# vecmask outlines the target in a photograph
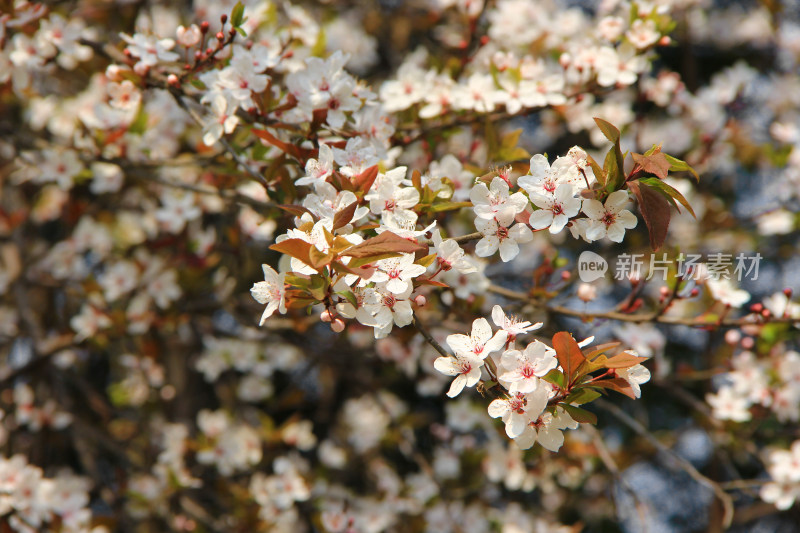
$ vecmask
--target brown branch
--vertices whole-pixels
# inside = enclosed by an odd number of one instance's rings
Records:
[[[572,309],[563,306],[553,305],[547,305],[546,309],[552,313],[579,318],[586,320],[601,319],[616,320],[624,322],[640,323],[653,322],[670,325],[681,325],[704,328],[737,327],[752,325],[763,325],[771,323],[798,323],[800,319],[788,317],[769,318],[768,320],[756,321],[749,316],[721,320],[698,320],[699,317],[692,318],[664,316],[661,310],[649,313],[635,313],[629,314],[616,311],[607,311],[591,312]],[[492,284],[488,287],[489,291],[513,300],[535,303],[536,299],[525,293],[516,291]]]
[[[413,319],[412,324],[428,343],[440,354],[445,357],[454,357],[444,349],[430,334],[427,330],[422,324],[415,313],[413,313]]]
[[[726,530],[732,524],[734,509],[732,497],[726,493],[720,484],[702,474],[688,461],[663,444],[640,423],[614,404],[602,399],[597,399],[595,404],[638,434],[659,451],[667,455],[696,482],[711,489],[723,505],[723,526]]]

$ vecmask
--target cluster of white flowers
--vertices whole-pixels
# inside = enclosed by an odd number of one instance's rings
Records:
[[[785,510],[790,508],[800,496],[800,441],[795,441],[789,450],[774,450],[769,453],[767,470],[772,480],[761,487],[760,496],[764,501],[774,504],[778,509]]]
[[[88,509],[90,484],[88,480],[68,472],[61,473],[54,477],[45,477],[42,468],[29,464],[25,455],[15,455],[9,458],[0,457],[0,512],[4,517],[4,522],[17,532],[30,533],[47,530],[60,524],[60,531],[67,533],[104,533],[109,530],[103,526],[91,527],[92,512]]]
[[[754,351],[742,350],[731,358],[732,369],[721,376],[722,384],[714,394],[708,394],[706,400],[711,405],[713,416],[718,419],[744,422],[752,419],[752,408],[757,405],[768,409],[782,422],[797,422],[800,418],[800,354],[792,350],[778,351],[770,358],[760,358]]]
[[[493,400],[488,408],[490,417],[503,419],[508,437],[514,439],[520,449],[529,449],[536,441],[550,451],[557,451],[564,442],[563,429],[577,429],[578,424],[561,405],[550,406],[550,401],[557,397],[560,388],[555,382],[542,379],[555,369],[564,373],[556,357],[556,351],[537,339],[522,349],[516,348],[516,339],[542,327],[542,323],[533,324],[507,315],[498,304],[492,311],[492,319],[499,329],[493,333],[489,323],[484,317],[473,321],[471,335],[453,334],[448,336],[446,342],[453,351],[454,356],[441,356],[434,361],[434,367],[444,375],[455,376],[447,395],[454,398],[466,387],[472,387],[481,381],[487,358],[491,359],[493,371],[489,374],[504,390],[504,397]],[[625,380],[635,392],[637,398],[640,394],[640,384],[650,381],[650,373],[643,365],[637,364],[628,368],[614,370],[616,375]],[[582,348],[592,342],[594,338],[588,338],[577,345]]]

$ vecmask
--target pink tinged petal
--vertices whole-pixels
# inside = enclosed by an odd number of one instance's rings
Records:
[[[510,417],[505,426],[506,432],[509,437],[513,439],[521,435],[525,430],[528,423],[528,419],[525,415],[518,413],[511,413]]]
[[[583,203],[582,211],[591,219],[598,220],[602,218],[605,214],[605,210],[602,204],[598,200],[590,199],[585,199]]]
[[[489,404],[488,409],[488,414],[493,418],[499,418],[504,416],[509,413],[510,409],[508,400],[499,399],[495,399]]]
[[[488,321],[484,318],[480,318],[473,321],[471,334],[471,338],[485,345],[492,337],[492,330]]]
[[[470,337],[466,335],[460,334],[451,334],[446,338],[446,342],[453,351],[458,354],[469,353],[472,349],[472,341]]]
[[[563,444],[564,440],[563,434],[559,429],[544,428],[539,430],[537,437],[538,442],[546,449],[553,452],[557,452]]]
[[[501,356],[501,365],[505,368],[509,370],[515,369],[519,366],[522,355],[521,351],[515,350],[506,350]]]
[[[508,335],[507,331],[503,330],[498,330],[485,344],[483,354],[484,357],[489,354],[503,348],[505,345]]]
[[[607,198],[605,204],[606,209],[616,212],[620,211],[625,205],[628,201],[629,197],[628,192],[623,190],[619,190],[610,194]]]
[[[568,217],[562,214],[560,214],[553,217],[553,221],[548,231],[552,234],[556,234],[560,232],[564,228],[568,221]]]
[[[466,386],[471,387],[475,385],[480,380],[481,374],[480,366],[473,366],[471,370],[466,375]]]
[[[489,191],[484,183],[479,183],[473,187],[470,192],[470,199],[473,204],[489,204]]]
[[[586,237],[588,241],[593,241],[601,239],[606,236],[607,232],[607,228],[602,222],[596,221],[592,221],[586,231]]]
[[[607,232],[608,237],[611,241],[619,243],[623,241],[625,233],[625,229],[618,223],[614,223],[608,227]]]
[[[529,172],[531,176],[540,179],[544,177],[546,173],[550,170],[550,166],[547,159],[541,154],[535,154],[530,160],[530,168]]]
[[[451,385],[447,393],[447,396],[452,398],[458,395],[464,388],[467,382],[467,378],[464,374],[459,374],[454,380]]]
[[[500,243],[499,248],[501,260],[504,262],[512,261],[519,253],[519,247],[515,240],[509,239],[505,239]]]
[[[408,282],[403,280],[399,278],[395,278],[389,280],[386,285],[387,289],[394,294],[400,294],[404,292],[408,287]]]
[[[547,209],[542,209],[536,211],[532,213],[530,217],[529,222],[532,228],[537,229],[543,229],[551,225],[553,221],[553,213]]]
[[[494,254],[498,250],[500,243],[499,237],[492,235],[489,236],[486,236],[478,242],[476,246],[475,253],[478,257],[488,257]]]
[[[495,207],[485,204],[476,204],[473,209],[476,215],[477,216],[484,219],[493,219],[495,216]]]
[[[632,229],[636,227],[638,223],[637,217],[631,212],[627,210],[622,210],[617,214],[616,221],[617,223],[622,225],[626,229]]]
[[[505,322],[506,316],[502,309],[500,305],[495,305],[492,309],[491,315],[494,323],[497,327],[503,327]]]
[[[525,430],[516,438],[514,440],[518,447],[522,450],[526,450],[532,447],[535,442],[536,442],[537,434],[536,430],[530,426],[526,426]]]
[[[509,237],[519,243],[525,243],[530,242],[533,238],[533,233],[527,225],[523,224],[517,224],[509,230]]]
[[[456,361],[454,358],[441,356],[435,360],[433,365],[436,370],[446,375],[453,376],[460,374],[461,371],[460,366],[455,365]]]

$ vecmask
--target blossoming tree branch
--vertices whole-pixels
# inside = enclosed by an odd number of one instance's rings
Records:
[[[586,489],[601,468],[613,480],[616,517],[632,532],[656,516],[620,467],[621,447],[608,443],[609,423],[631,430],[703,490],[721,528],[762,512],[740,506],[740,491],[753,490],[775,509],[790,509],[800,493],[797,434],[781,425],[800,421],[800,357],[796,350],[800,310],[791,285],[757,289],[760,260],[769,278],[787,280],[796,236],[800,132],[795,104],[774,97],[766,127],[741,111],[761,86],[798,88],[798,47],[775,26],[779,69],[766,81],[744,63],[720,70],[703,85],[670,69],[675,51],[703,39],[727,47],[720,32],[699,33],[705,16],[701,2],[607,2],[583,9],[519,0],[434,0],[396,7],[397,25],[377,7],[202,0],[189,9],[146,2],[74,10],[17,0],[0,3],[0,110],[0,195],[0,341],[5,362],[0,373],[0,523],[14,531],[202,530],[341,531],[565,531],[596,518],[581,508],[569,527],[567,491]],[[715,477],[658,438],[639,419],[625,412],[650,383],[703,421],[727,473]],[[773,171],[782,203],[739,225],[759,194],[719,177],[758,168]],[[542,517],[479,487],[487,479],[511,492],[542,492]],[[35,442],[48,431],[67,436],[52,443],[70,463],[56,466]],[[670,333],[692,345],[691,357],[674,362],[664,355]],[[749,33],[778,20],[759,11]]]

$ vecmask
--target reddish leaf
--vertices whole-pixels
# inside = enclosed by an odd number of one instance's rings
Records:
[[[661,193],[646,185],[633,181],[628,183],[628,188],[634,193],[637,198],[642,215],[648,228],[651,248],[656,251],[662,246],[666,238],[668,228],[670,219],[670,206],[668,202]]]
[[[357,207],[358,207],[358,201],[353,201],[353,202],[341,210],[336,213],[333,220],[333,229],[334,231],[350,223]]]
[[[309,257],[311,261],[311,266],[318,270],[330,263],[334,256],[335,255],[331,252],[326,253],[319,250],[314,246],[311,246],[309,250]]]
[[[555,334],[552,341],[559,362],[567,379],[567,383],[570,384],[575,380],[579,368],[586,359],[577,343],[570,333],[563,331]]]
[[[628,352],[622,352],[622,353],[607,359],[604,363],[605,368],[612,369],[618,369],[629,368],[647,360],[647,358],[636,356]]]
[[[301,161],[305,161],[310,157],[311,153],[309,150],[301,148],[292,144],[282,141],[266,130],[258,129],[252,129],[253,134],[270,144],[277,147],[282,151],[292,156]]]
[[[289,204],[282,204],[277,207],[295,216],[300,217],[304,214],[308,213],[312,215],[316,219],[312,213],[308,209],[304,207],[299,205]]]
[[[292,239],[287,239],[279,243],[275,243],[268,248],[291,256],[316,269],[310,256],[310,252],[313,245],[301,239],[294,238]]]
[[[343,176],[338,172],[334,171],[331,176],[333,184],[339,191],[347,191],[356,192],[352,182],[347,177]]]
[[[430,279],[424,278],[417,278],[418,283],[421,285],[430,285],[438,287],[447,288],[451,287],[445,283],[438,281]]]
[[[427,246],[405,239],[389,231],[385,231],[377,236],[366,240],[359,244],[345,251],[342,255],[349,256],[356,258],[372,256],[387,253],[412,253],[427,250]]]
[[[607,379],[593,382],[591,387],[600,387],[610,389],[625,395],[633,399],[636,399],[636,395],[628,382],[621,378],[615,378],[611,379]]]
[[[665,154],[659,151],[656,151],[650,155],[643,155],[635,153],[632,154],[633,161],[640,166],[646,172],[654,175],[661,179],[665,179],[666,178],[671,167],[671,165],[665,156]]]
[[[375,271],[375,268],[371,267],[363,267],[348,265],[338,261],[333,261],[332,266],[336,271],[340,273],[344,273],[356,275],[366,280],[370,278]]]
[[[370,190],[378,174],[378,166],[374,165],[356,176],[353,177],[351,181],[357,191],[361,191],[365,194]]]
[[[603,353],[620,345],[620,342],[612,342],[594,346],[590,352],[585,353],[585,357],[590,360],[592,360],[599,355]]]
[[[639,180],[644,184],[658,190],[680,213],[680,209],[675,201],[680,202],[696,219],[696,216],[691,206],[684,196],[677,190],[661,180],[654,178],[644,178]]]

